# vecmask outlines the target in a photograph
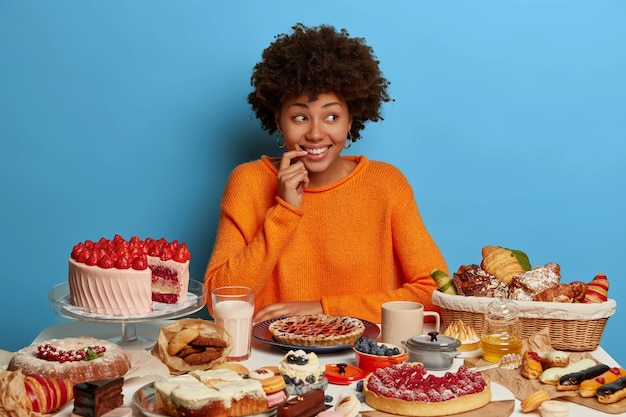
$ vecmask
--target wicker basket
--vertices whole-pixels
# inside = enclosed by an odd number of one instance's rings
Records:
[[[576,351],[590,351],[595,349],[599,346],[601,338],[609,317],[615,313],[616,307],[615,300],[610,299],[604,303],[594,304],[581,304],[521,301],[516,301],[520,309],[520,319],[523,338],[528,338],[544,329],[549,328],[551,343],[552,347],[559,350]],[[433,303],[441,309],[442,328],[459,319],[475,328],[480,336],[483,326],[483,312],[487,306],[494,299],[483,297],[476,297],[445,294],[434,290],[432,298]]]

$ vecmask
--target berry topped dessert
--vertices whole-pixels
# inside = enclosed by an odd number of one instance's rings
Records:
[[[12,371],[20,370],[26,375],[34,374],[51,378],[57,378],[77,383],[94,380],[119,377],[125,375],[130,368],[130,361],[122,348],[111,342],[86,336],[57,339],[52,339],[40,344],[33,344],[18,351],[13,357],[7,368]]]
[[[162,238],[157,240],[149,238],[142,240],[136,236],[127,241],[118,234],[111,240],[103,238],[95,242],[89,239],[74,246],[69,261],[69,283],[71,304],[83,308],[89,312],[108,315],[133,315],[151,313],[153,301],[171,304],[178,303],[186,300],[189,280],[189,271],[190,253],[185,243],[176,241],[169,242]]]
[[[316,354],[312,352],[308,353],[302,350],[289,350],[279,364],[278,369],[285,381],[288,392],[293,395],[300,395],[310,390],[320,388],[325,390],[329,382],[324,376],[326,367],[320,363]]]
[[[440,377],[428,373],[421,363],[405,363],[384,368],[379,368],[367,377],[363,385],[363,391],[365,402],[372,407],[380,411],[409,416],[440,416],[465,412],[483,407],[491,401],[491,392],[489,384],[484,380],[480,372],[473,371],[464,366],[459,367],[458,372],[447,372]]]

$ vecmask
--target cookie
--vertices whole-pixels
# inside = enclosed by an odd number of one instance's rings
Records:
[[[274,372],[266,368],[260,368],[250,371],[249,376],[251,379],[255,379],[261,381],[272,377],[276,375]]]
[[[189,343],[190,345],[195,346],[206,347],[223,348],[227,347],[226,341],[220,338],[214,337],[198,336]]]
[[[243,365],[238,363],[230,362],[226,362],[213,366],[212,369],[229,369],[234,371],[240,375],[244,376],[248,376],[249,374],[249,370]]]
[[[176,354],[192,341],[199,336],[199,332],[197,329],[187,328],[177,332],[168,345],[168,353],[172,356],[176,355]]]
[[[263,388],[266,394],[270,394],[284,389],[286,386],[284,379],[281,375],[274,375],[270,377],[260,381]]]
[[[543,390],[539,390],[531,394],[524,399],[521,403],[521,407],[523,412],[527,413],[535,410],[541,406],[541,404],[548,400],[549,400],[549,395],[547,391]]]
[[[207,349],[203,352],[191,354],[182,359],[186,362],[191,365],[198,365],[207,363],[212,361],[220,357],[222,355],[219,351],[211,349]]]
[[[175,356],[177,356],[181,358],[184,358],[194,353],[199,353],[204,352],[205,348],[188,345],[187,345],[181,349]]]

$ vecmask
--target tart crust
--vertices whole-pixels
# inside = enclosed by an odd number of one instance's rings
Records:
[[[491,400],[491,391],[489,385],[480,393],[466,395],[451,400],[435,402],[408,401],[399,399],[380,396],[366,388],[366,383],[364,383],[364,398],[366,403],[372,407],[380,411],[407,416],[422,416],[426,417],[437,416],[442,416],[466,412],[480,408],[488,404]]]
[[[274,339],[279,342],[291,345],[306,346],[333,346],[348,345],[352,343],[362,336],[365,331],[365,326],[362,321],[356,318],[344,316],[337,316],[322,314],[315,315],[298,315],[282,318],[274,321],[270,324],[268,329]]]

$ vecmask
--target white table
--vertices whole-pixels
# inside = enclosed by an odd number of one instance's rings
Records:
[[[102,339],[117,338],[120,334],[120,324],[94,323],[75,321],[71,321],[46,328],[36,337],[33,343],[40,343],[49,339],[87,335]],[[284,352],[254,339],[251,356],[248,360],[240,363],[251,370],[268,365],[277,365],[284,356]],[[154,322],[145,322],[137,324],[137,335],[149,338],[156,339],[160,328],[166,325],[170,321],[156,321]],[[344,363],[355,364],[354,353],[350,350],[343,352],[317,355],[323,364],[336,363]],[[570,416],[584,416],[588,417],[611,416],[609,414],[568,402],[570,410]],[[332,396],[335,401],[348,393],[353,393],[353,387],[329,384],[326,394]],[[127,383],[124,388],[125,404],[131,404],[132,394],[144,384],[151,381],[144,380]],[[620,366],[604,349],[600,347],[591,353],[597,360],[610,366]],[[530,416],[521,411],[519,400],[516,400],[515,410],[512,416]],[[71,407],[67,406],[56,415],[60,417],[69,417],[71,413]],[[463,364],[463,359],[455,359],[453,369]],[[138,410],[134,410],[137,417],[144,417]]]

